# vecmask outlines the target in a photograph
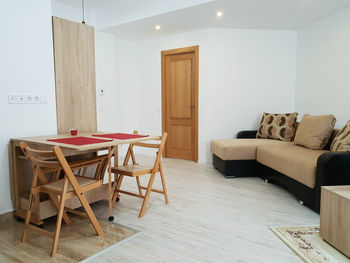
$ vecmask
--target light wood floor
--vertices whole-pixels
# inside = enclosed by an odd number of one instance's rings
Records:
[[[116,224],[112,224],[108,221],[100,222],[104,235],[99,238],[96,234],[88,219],[69,214],[72,223],[68,225],[63,224],[60,235],[57,254],[54,259],[50,257],[53,239],[29,230],[27,240],[24,244],[20,242],[23,229],[23,224],[14,219],[12,213],[8,213],[0,215],[0,263],[56,263],[60,262],[69,263],[75,263],[87,258],[113,246],[117,243],[135,234],[135,232],[131,230]],[[56,217],[45,220],[44,229],[53,232],[56,224]]]
[[[141,204],[141,199],[123,195],[114,209],[114,215],[118,223],[132,228],[140,232],[109,250],[89,260],[89,262],[242,262],[292,262],[302,262],[299,258],[289,249],[268,229],[272,226],[283,226],[312,225],[319,224],[319,215],[307,208],[300,205],[291,194],[275,185],[266,183],[258,178],[244,178],[226,179],[210,165],[196,164],[192,162],[172,159],[164,159],[165,172],[169,195],[170,205],[165,205],[162,195],[152,193],[147,211],[142,219],[137,218]],[[107,218],[107,202],[103,201],[95,205],[93,209],[101,217]],[[136,189],[136,181],[132,178],[126,178],[123,185],[128,189]],[[147,157],[143,157],[141,163],[150,161]],[[155,184],[160,186],[160,179]]]

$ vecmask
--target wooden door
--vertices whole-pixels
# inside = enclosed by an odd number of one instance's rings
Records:
[[[168,138],[166,143],[164,155],[166,157],[198,161],[198,54],[199,46],[184,48],[174,50],[162,51],[162,122],[163,132],[168,132]]]
[[[72,128],[76,128],[79,132],[84,131],[97,131],[96,95],[95,62],[94,28],[85,24],[74,22],[53,16],[54,61],[55,65],[56,105],[58,133],[67,133]]]

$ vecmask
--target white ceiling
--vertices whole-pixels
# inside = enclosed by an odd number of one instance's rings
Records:
[[[120,2],[125,1],[123,0],[84,0],[85,6],[86,8],[97,9],[95,8],[100,8]],[[79,9],[82,5],[82,0],[55,0],[55,1],[68,5],[75,7],[79,7]]]
[[[192,0],[186,0],[188,3],[192,1],[192,7],[172,9],[147,16],[147,11],[145,7],[142,7],[145,15],[141,16],[140,11],[137,7],[141,8],[139,0],[85,0],[87,9],[89,7],[95,12],[97,19],[96,24],[96,28],[101,29],[106,32],[116,34],[118,37],[133,40],[140,40],[177,33],[207,28],[230,28],[253,29],[265,29],[296,30],[321,18],[329,15],[343,8],[350,6],[350,0],[215,0],[206,1]],[[169,4],[166,0],[143,0],[140,2],[150,8],[154,5]],[[81,0],[55,0],[63,3],[80,6]],[[116,20],[124,16],[133,17],[123,24],[122,19]],[[224,13],[221,18],[216,17],[216,13],[219,9]],[[107,27],[108,23],[104,23],[104,19],[110,21],[115,21]],[[160,25],[162,30],[155,30],[155,25]],[[97,21],[99,17],[101,21]],[[145,4],[149,2],[148,6]]]

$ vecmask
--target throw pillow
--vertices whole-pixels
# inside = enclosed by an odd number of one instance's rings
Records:
[[[332,134],[336,119],[333,115],[313,116],[305,114],[302,119],[296,132],[294,143],[298,145],[304,146],[310,149],[319,150],[324,149],[328,142]]]
[[[274,114],[264,112],[260,125],[259,129],[256,136],[258,138],[263,138],[274,139],[284,141],[289,141],[287,142],[293,141],[295,134],[296,126],[296,122],[298,114],[299,113]]]
[[[348,121],[346,125],[339,132],[334,139],[331,145],[330,151],[331,150],[332,152],[345,151],[350,151],[350,121]]]

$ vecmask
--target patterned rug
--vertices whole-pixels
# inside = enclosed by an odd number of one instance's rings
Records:
[[[330,245],[322,239],[319,235],[319,226],[302,226],[298,227],[275,227],[271,229],[283,242],[305,262],[310,263],[341,263],[350,262],[350,259],[345,256]]]

